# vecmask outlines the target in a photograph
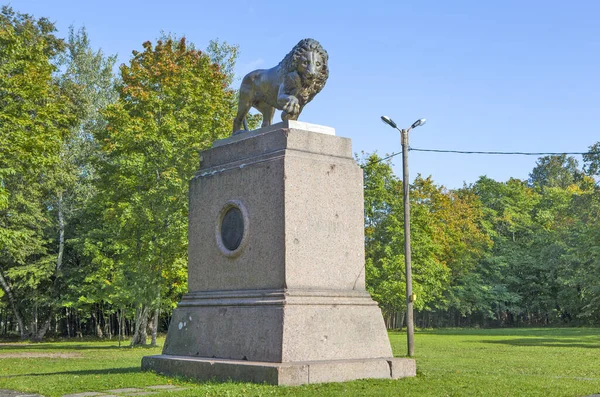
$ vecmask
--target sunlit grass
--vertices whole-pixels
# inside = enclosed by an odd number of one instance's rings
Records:
[[[418,372],[418,377],[398,380],[367,380],[335,384],[310,385],[299,387],[280,387],[242,383],[199,383],[179,378],[170,378],[140,371],[141,356],[161,353],[161,348],[119,348],[116,341],[87,341],[77,340],[34,344],[22,343],[5,343],[0,345],[0,389],[12,389],[49,396],[61,396],[65,394],[130,387],[140,387],[172,383],[187,388],[183,391],[162,392],[153,396],[266,396],[270,395],[297,396],[331,395],[398,396],[579,396],[600,393],[600,329],[544,329],[442,330],[417,332],[415,348]],[[406,336],[402,333],[389,333],[395,354],[400,357],[406,353]]]

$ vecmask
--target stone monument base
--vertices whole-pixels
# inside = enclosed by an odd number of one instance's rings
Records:
[[[380,309],[365,289],[364,244],[363,174],[353,157],[350,139],[335,136],[332,128],[290,121],[240,134],[214,143],[212,148],[202,152],[200,169],[190,184],[188,292],[173,313],[162,355],[143,357],[142,369],[205,380],[230,380],[286,385],[345,381],[369,378],[393,379],[417,375],[415,360],[394,358]]]
[[[142,369],[169,375],[180,375],[202,380],[230,380],[285,385],[346,381],[358,379],[375,378],[394,379],[416,375],[416,365],[413,359],[393,358],[391,349],[379,307],[366,291],[328,290],[243,290],[187,293],[174,311],[162,355],[143,357]]]
[[[186,356],[159,355],[143,357],[142,366],[143,370],[153,370],[161,374],[185,376],[201,380],[216,380],[225,381],[229,380],[290,386],[330,382],[340,382],[366,378],[395,379],[416,375],[416,365],[414,359],[392,358],[316,361],[277,363],[205,358],[198,358]]]

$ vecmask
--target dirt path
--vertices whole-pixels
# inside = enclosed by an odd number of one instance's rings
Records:
[[[19,353],[0,353],[0,359],[5,358],[59,358],[63,359],[82,358],[83,356],[77,353],[53,353],[31,352],[21,352]],[[1,393],[0,397],[4,397]]]
[[[0,389],[0,397],[44,397],[37,394],[29,394],[22,392],[14,391],[10,390]]]

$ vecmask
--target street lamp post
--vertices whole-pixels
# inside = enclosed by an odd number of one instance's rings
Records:
[[[407,129],[399,129],[394,121],[390,118],[386,116],[380,116],[383,122],[398,130],[401,136],[403,174],[403,192],[404,214],[404,233],[405,237],[404,241],[405,263],[406,291],[406,297],[407,311],[406,316],[408,357],[414,356],[414,331],[413,306],[416,296],[412,290],[412,276],[411,253],[410,226],[409,176],[408,168],[409,130],[425,124],[426,119],[420,119],[416,121]]]

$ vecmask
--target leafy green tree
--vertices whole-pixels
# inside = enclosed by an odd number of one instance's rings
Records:
[[[72,128],[61,149],[61,169],[63,173],[62,183],[54,193],[54,205],[59,222],[59,261],[64,262],[63,269],[64,283],[60,297],[57,301],[60,306],[80,309],[85,305],[101,303],[103,296],[97,293],[95,300],[89,301],[90,293],[81,277],[90,268],[81,243],[88,232],[96,227],[95,220],[98,215],[94,211],[92,200],[96,193],[95,183],[97,178],[95,164],[101,156],[100,147],[94,136],[106,128],[107,123],[100,111],[117,100],[117,93],[114,87],[115,77],[112,70],[116,60],[115,56],[105,57],[101,50],[95,51],[91,48],[90,41],[84,28],[76,30],[71,26],[66,44],[68,50],[59,58],[62,69],[59,80],[62,86],[72,91],[80,116],[79,122]],[[103,334],[96,320],[97,335]],[[94,312],[86,309],[85,314]]]
[[[554,156],[547,164],[553,163],[553,167],[544,167],[550,171],[544,173],[552,183],[535,185],[540,195],[540,200],[533,213],[533,218],[539,229],[533,237],[531,251],[534,257],[531,268],[538,270],[534,277],[529,272],[525,285],[530,285],[522,291],[528,312],[538,313],[539,321],[555,322],[565,318],[575,319],[581,310],[580,295],[572,282],[576,276],[577,269],[581,269],[584,264],[568,258],[574,247],[585,250],[580,241],[571,238],[577,232],[578,218],[586,212],[584,208],[576,207],[578,202],[588,201],[591,193],[593,194],[594,182],[580,170],[575,159],[564,156]],[[584,234],[591,225],[579,231]],[[540,168],[540,161],[533,172]]]
[[[431,179],[418,176],[411,187],[411,228],[413,276],[413,291],[419,296],[414,306],[418,310],[430,310],[446,307],[446,293],[453,279],[474,267],[491,242],[482,225],[483,217],[482,208],[476,196],[469,192],[454,192],[435,185]],[[371,155],[362,163],[365,179],[365,224],[367,285],[374,298],[379,302],[385,314],[392,317],[405,310],[405,296],[406,286],[404,266],[404,237],[402,183],[393,174],[389,163],[382,162],[376,155]],[[393,319],[387,323],[394,325]]]
[[[585,164],[584,169],[587,175],[592,176],[600,176],[600,142],[596,142],[596,143],[589,147],[589,150],[587,154],[583,155],[583,159]]]
[[[560,291],[559,300],[567,313],[582,320],[591,325],[596,325],[600,323],[600,193],[600,187],[593,184],[577,194],[572,202],[571,209],[573,215],[573,222],[569,225],[567,233],[563,233],[561,237],[567,244],[568,248],[562,258],[564,262],[564,272],[561,279],[565,288]]]
[[[581,276],[590,272],[589,249],[590,240],[580,238],[594,228],[583,219],[595,219],[593,200],[595,186],[592,179],[582,174],[574,160],[561,156],[541,159],[532,173],[535,177],[528,183],[513,179],[503,183],[483,177],[470,188],[480,197],[486,211],[486,221],[493,237],[494,247],[472,272],[460,278],[453,290],[455,305],[463,315],[477,312],[485,318],[495,320],[496,324],[513,325],[522,322],[529,324],[545,324],[575,320],[579,317],[586,300],[584,295],[594,288],[586,289],[588,277]],[[589,256],[585,260],[581,253]]]
[[[539,195],[523,181],[512,179],[505,183],[495,181],[486,177],[481,177],[470,189],[479,197],[484,207],[484,222],[494,242],[493,248],[477,265],[473,272],[459,278],[453,291],[454,305],[462,315],[478,312],[485,318],[501,322],[506,321],[507,317],[521,313],[522,296],[518,291],[523,285],[523,275],[532,269],[531,241],[536,232],[536,226],[532,217],[534,209],[539,201]]]
[[[103,112],[109,123],[106,129],[97,133],[97,139],[102,143],[103,157],[99,169],[99,193],[97,197],[102,215],[102,236],[110,236],[109,240],[101,239],[92,244],[88,241],[88,251],[94,251],[96,263],[111,267],[111,274],[106,274],[105,283],[115,285],[114,289],[121,292],[119,298],[136,308],[136,331],[131,344],[145,344],[147,317],[152,312],[155,325],[158,320],[158,310],[167,300],[173,304],[185,288],[187,249],[188,182],[198,167],[198,151],[209,147],[214,140],[229,135],[233,116],[232,100],[233,92],[228,88],[228,77],[207,55],[187,44],[185,38],[159,40],[154,46],[149,42],[143,43],[143,52],[134,52],[129,65],[121,65],[121,82],[117,87],[120,99]]]
[[[538,159],[534,168],[530,174],[530,183],[534,186],[542,188],[547,187],[557,187],[566,188],[581,178],[581,171],[579,170],[577,160],[572,157],[564,155],[545,156]]]
[[[597,245],[599,234],[598,222],[600,218],[599,195],[600,191],[590,176],[583,176],[578,183],[570,186],[566,189],[552,188],[543,195],[538,213],[542,215],[543,233],[537,235],[546,237],[540,244],[541,248],[538,257],[539,261],[545,264],[546,272],[552,281],[547,283],[554,286],[550,295],[555,299],[551,308],[545,308],[551,318],[577,323],[595,324],[600,318],[598,302],[598,287],[600,279],[596,277],[599,264]]]
[[[388,320],[388,327],[396,327],[397,313],[405,310],[405,298],[406,284],[402,264],[399,257],[401,246],[401,241],[403,234],[402,226],[392,210],[402,204],[401,183],[393,173],[389,162],[383,162],[375,153],[365,157],[363,153],[364,158],[361,163],[364,175],[365,242],[365,259],[367,288],[373,297],[379,304]],[[401,233],[398,237],[395,233]]]
[[[52,76],[57,70],[55,59],[65,49],[63,41],[54,36],[55,26],[45,18],[35,19],[28,15],[14,12],[10,7],[3,6],[0,15],[0,283],[13,311],[23,338],[28,334],[36,335],[39,329],[47,329],[53,309],[52,293],[47,292],[53,290],[60,271],[60,262],[55,255],[59,249],[49,234],[55,235],[56,224],[52,215],[52,195],[61,180],[61,147],[70,129],[77,121],[76,108],[68,92],[64,91]]]

